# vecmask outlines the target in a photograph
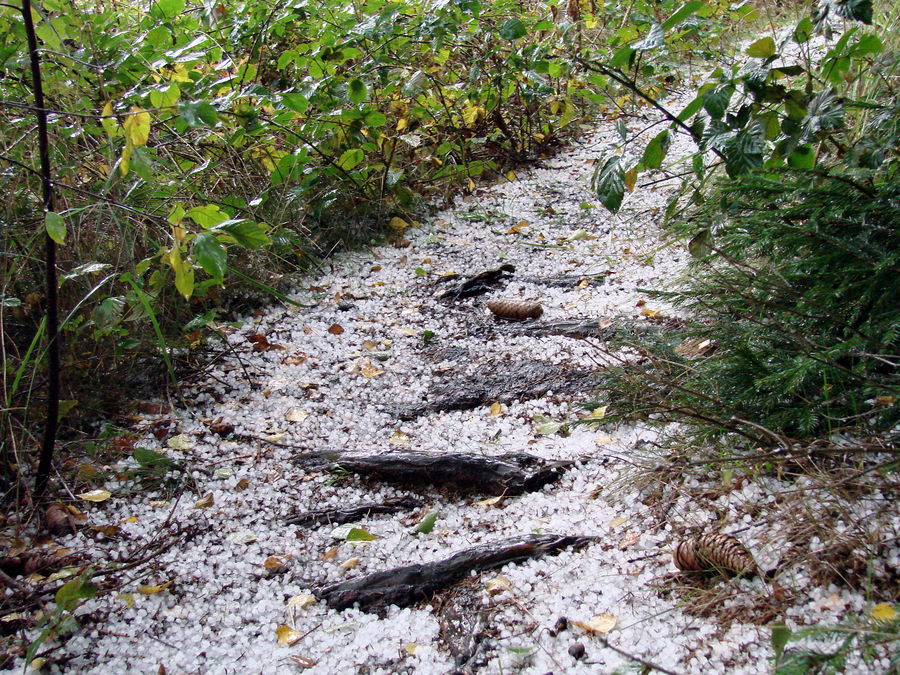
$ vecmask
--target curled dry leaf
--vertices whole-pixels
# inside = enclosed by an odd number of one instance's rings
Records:
[[[499,402],[495,402],[491,404],[490,413],[492,417],[500,417],[503,413],[502,406]]]
[[[328,328],[328,333],[335,335],[339,335],[344,332],[344,328],[340,324],[334,323]]]
[[[53,502],[47,508],[45,514],[45,524],[48,531],[54,535],[61,535],[73,533],[75,529],[75,519],[65,506],[58,502]]]
[[[487,307],[494,315],[500,318],[515,320],[522,320],[531,318],[536,319],[542,315],[543,311],[540,303],[529,301],[510,299],[496,299],[488,302]]]
[[[489,595],[495,595],[505,591],[512,591],[511,581],[506,576],[498,576],[485,581],[485,589]]]
[[[308,355],[302,352],[298,352],[287,356],[282,360],[282,364],[287,365],[299,365],[303,363],[308,359]]]
[[[280,645],[290,646],[299,641],[302,636],[302,634],[287,625],[282,624],[276,628],[277,642]]]
[[[240,492],[246,490],[249,486],[249,481],[245,478],[241,478],[235,486],[235,491]]]
[[[571,624],[583,630],[592,635],[603,634],[608,633],[614,629],[617,621],[615,617],[607,612],[594,617],[587,622],[570,621]]]
[[[223,438],[233,433],[235,428],[234,425],[223,421],[221,416],[209,424],[209,431]]]
[[[288,602],[288,606],[297,608],[298,609],[304,609],[316,603],[317,601],[316,597],[310,594],[298,594],[290,598]]]
[[[489,507],[500,507],[503,503],[505,496],[502,495],[494,497],[488,498],[475,502],[475,505]]]
[[[266,558],[263,563],[264,568],[268,570],[273,570],[283,568],[289,560],[291,556],[287,555],[274,555]]]
[[[186,434],[179,434],[168,439],[167,443],[167,447],[177,450],[186,452],[192,450],[196,444],[193,438]]]
[[[360,561],[360,557],[352,557],[340,564],[340,568],[347,570],[353,569],[357,567]]]
[[[207,508],[212,507],[214,502],[212,493],[208,493],[208,494],[196,501],[193,507],[195,509],[203,509]]]
[[[291,422],[297,423],[301,423],[305,421],[309,416],[309,412],[300,408],[296,408],[289,411],[286,415],[286,419]]]
[[[323,561],[333,559],[337,555],[339,547],[335,546],[328,549],[319,559]]]
[[[107,500],[112,496],[109,491],[102,489],[98,489],[82,493],[76,495],[81,499],[92,502],[102,502]]]
[[[160,585],[148,585],[142,584],[137,587],[138,593],[145,595],[151,595],[156,594],[170,587],[174,580],[170,580]]]

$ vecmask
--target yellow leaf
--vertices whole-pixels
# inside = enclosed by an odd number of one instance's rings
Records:
[[[531,224],[527,221],[521,220],[514,226],[510,228],[507,232],[507,234],[513,234],[518,233],[521,229],[529,226]]]
[[[373,351],[377,348],[377,344],[370,340],[365,340],[362,344],[363,348],[368,351]]]
[[[589,622],[584,622],[572,621],[572,624],[584,630],[592,635],[609,633],[616,625],[616,618],[610,614],[605,613],[594,617]]]
[[[284,433],[275,433],[268,435],[264,436],[263,439],[269,442],[274,443],[279,442],[284,439]]]
[[[140,594],[146,595],[150,595],[158,593],[168,588],[174,581],[170,580],[160,585],[143,585],[145,584],[138,585],[137,590]]]
[[[299,641],[302,636],[302,634],[286,625],[282,624],[276,629],[277,641],[278,645],[283,645],[290,646]]]
[[[124,130],[127,138],[133,146],[145,146],[149,138],[150,128],[150,114],[138,106],[133,106],[130,113],[126,118],[124,124]]]
[[[605,418],[608,406],[602,406],[595,409],[587,416],[583,419],[597,421]]]
[[[389,225],[392,229],[399,232],[404,230],[411,225],[403,219],[395,216],[390,219]]]
[[[299,609],[303,609],[316,603],[317,599],[313,595],[307,594],[298,594],[290,598],[288,602],[288,606],[295,607]]]
[[[359,565],[360,559],[359,557],[352,557],[340,564],[340,568],[348,570],[353,569]]]
[[[506,176],[507,180],[511,181],[511,182],[516,180],[517,176],[515,172],[513,171],[509,171]]]
[[[300,423],[304,422],[309,416],[309,412],[302,409],[297,408],[289,411],[286,415],[286,419],[291,422]]]
[[[503,413],[502,409],[502,405],[498,402],[493,402],[490,408],[490,413],[492,417],[500,417]]]
[[[416,643],[413,642],[404,644],[403,648],[407,653],[414,656],[419,645]]]
[[[503,494],[495,497],[488,498],[475,502],[475,505],[481,506],[498,507],[502,505],[504,498]]]
[[[475,190],[476,186],[473,180],[470,178],[468,181],[468,191],[471,192]]]
[[[186,452],[192,450],[195,446],[195,441],[189,436],[185,434],[179,434],[168,439],[167,444],[168,447],[174,449]]]
[[[132,153],[133,147],[130,141],[127,141],[124,147],[120,158],[119,165],[120,172],[122,176],[127,175],[130,165],[130,158]]]
[[[37,671],[42,669],[48,662],[48,658],[44,657],[37,657],[32,660],[29,665],[31,669]]]
[[[79,494],[77,496],[82,499],[92,502],[102,502],[107,500],[111,497],[111,493],[109,491],[101,489],[94,490]]]
[[[207,508],[212,507],[214,502],[212,493],[208,493],[208,494],[196,501],[193,507],[195,509],[203,509]]]
[[[633,192],[638,174],[637,169],[632,169],[625,173],[625,187],[629,193]]]
[[[611,436],[604,434],[599,434],[595,438],[595,444],[600,445],[606,445],[612,442],[614,440]]]
[[[626,523],[629,520],[623,516],[619,516],[610,521],[608,525],[612,530]]]
[[[115,596],[121,600],[125,603],[127,607],[131,608],[134,604],[134,595],[130,593],[120,593]]]
[[[417,337],[418,334],[416,330],[410,327],[397,328],[397,332],[401,335],[408,337]]]
[[[485,588],[489,595],[494,595],[506,591],[512,591],[512,586],[510,580],[504,576],[500,576],[487,580],[485,583]]]
[[[366,378],[378,377],[386,372],[382,369],[378,368],[375,364],[374,365],[367,356],[360,365],[360,373]]]
[[[650,318],[656,317],[659,313],[658,311],[649,309],[647,308],[643,308],[640,313],[642,316],[646,316]]]
[[[410,439],[408,435],[397,429],[392,435],[389,442],[392,445],[405,445],[409,443]]]
[[[102,117],[101,122],[102,127],[110,137],[116,137],[118,134],[118,125],[114,117],[112,117],[112,102],[110,101],[105,104],[101,112]]]
[[[896,610],[890,604],[882,602],[874,606],[872,610],[872,618],[879,622],[886,621],[892,621],[897,618],[898,615]]]
[[[396,132],[403,132],[407,128],[408,124],[408,118],[400,118],[397,123],[396,128]]]

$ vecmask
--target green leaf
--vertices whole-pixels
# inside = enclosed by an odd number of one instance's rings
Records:
[[[826,19],[830,12],[837,16],[842,18],[854,20],[867,24],[871,24],[873,16],[872,0],[821,0],[818,9],[818,17],[822,20]]]
[[[433,531],[439,512],[437,511],[432,511],[425,516],[416,526],[414,529],[414,533],[428,534]]]
[[[168,468],[174,465],[174,461],[166,455],[147,449],[141,448],[135,448],[133,452],[133,456],[140,466],[146,468]]]
[[[358,104],[366,100],[368,92],[365,84],[359,79],[354,79],[350,81],[348,88],[348,95],[351,101]]]
[[[646,168],[653,169],[659,169],[664,158],[671,144],[671,138],[668,130],[664,130],[650,141],[644,151],[641,162]]]
[[[383,127],[387,122],[387,117],[382,113],[378,111],[370,111],[365,114],[364,121],[367,126],[376,128],[379,127]]]
[[[198,100],[194,101],[182,102],[179,106],[179,114],[182,120],[190,127],[197,127],[205,125],[214,126],[217,120],[217,113],[214,107],[207,101]]]
[[[806,169],[812,169],[815,164],[815,154],[810,144],[804,144],[793,151],[788,158],[788,165],[793,168]]]
[[[158,19],[171,19],[184,11],[186,5],[185,0],[157,0],[151,3],[150,12],[151,16]]]
[[[166,87],[164,86],[158,89],[151,91],[149,96],[151,104],[155,107],[169,107],[174,105],[178,100],[180,96],[180,89],[176,84],[172,83]]]
[[[59,245],[64,245],[66,234],[66,225],[64,220],[60,214],[52,211],[48,211],[45,216],[45,228],[48,235],[53,241]]]
[[[754,42],[747,48],[745,53],[750,57],[759,58],[767,58],[774,55],[776,52],[776,46],[774,40],[770,37],[764,37]]]
[[[733,87],[729,85],[721,85],[713,89],[709,89],[703,92],[702,97],[702,104],[704,108],[713,119],[721,119],[724,115],[734,91]]]
[[[692,100],[677,116],[678,120],[682,122],[686,122],[689,119],[702,108],[704,103],[702,95],[699,95]]]
[[[636,52],[634,48],[629,45],[625,45],[617,50],[610,61],[610,66],[614,68],[624,69],[630,67],[633,61],[634,56]]]
[[[282,101],[289,109],[299,113],[304,114],[308,108],[309,102],[307,98],[298,93],[284,93],[282,96]]]
[[[812,20],[808,17],[804,17],[797,25],[794,30],[793,36],[794,40],[797,44],[803,44],[809,41],[814,31],[814,26]]]
[[[61,610],[70,612],[77,608],[81,601],[93,598],[98,590],[95,585],[87,581],[88,577],[87,573],[81,577],[70,580],[57,590],[55,597],[55,601],[57,605]]]
[[[617,213],[623,200],[625,191],[625,175],[618,156],[609,156],[604,163],[600,165],[594,175],[592,182],[599,199],[606,208],[613,213]]]
[[[377,539],[377,537],[368,532],[365,528],[359,527],[350,528],[345,538],[346,541],[372,541]]]
[[[771,627],[771,642],[775,655],[776,664],[780,660],[786,645],[791,638],[793,632],[782,622],[778,622]]]
[[[268,228],[265,224],[244,220],[228,220],[212,228],[211,231],[221,232],[227,234],[234,242],[241,246],[254,250],[271,243],[266,233]]]
[[[194,244],[194,252],[197,262],[209,276],[221,284],[227,267],[227,254],[225,249],[216,237],[211,232],[204,232],[197,235]]]
[[[209,229],[228,220],[228,214],[222,211],[218,205],[212,204],[208,204],[204,206],[194,207],[187,211],[186,215],[199,225],[205,229]]]
[[[517,18],[509,18],[501,27],[499,33],[500,37],[512,41],[522,38],[527,34],[527,29],[521,20]]]
[[[346,171],[350,171],[361,163],[364,158],[364,154],[362,150],[357,148],[346,150],[343,154],[342,154],[337,163],[338,166]]]
[[[693,0],[684,4],[671,16],[662,24],[662,29],[666,31],[670,30],[678,25],[705,5],[703,1],[697,0]]]

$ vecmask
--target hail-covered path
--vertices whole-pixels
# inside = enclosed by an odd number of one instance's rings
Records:
[[[690,257],[684,246],[663,237],[662,216],[677,181],[638,185],[616,216],[606,212],[589,186],[597,161],[618,137],[615,120],[605,120],[574,145],[405,229],[397,242],[339,255],[320,276],[300,279],[291,297],[306,307],[272,304],[224,328],[223,355],[184,389],[189,407],[144,417],[138,447],[170,456],[188,468],[183,490],[173,494],[115,478],[104,483],[112,498],[83,506],[92,527],[116,526],[113,538],[86,527],[58,542],[103,564],[175,537],[177,543],[116,578],[122,587],[89,601],[77,611],[84,624],[51,653],[70,672],[280,673],[606,672],[641,664],[634,657],[677,673],[764,672],[772,654],[768,627],[738,616],[727,622],[689,612],[690,594],[664,592],[674,569],[671,552],[685,528],[714,523],[716,531],[736,533],[764,568],[778,559],[780,542],[769,527],[756,527],[749,505],[773,499],[775,481],[723,482],[715,470],[707,477],[717,493],[702,505],[676,496],[665,509],[654,508],[654,481],[637,480],[629,462],[651,455],[659,430],[649,425],[627,424],[574,424],[594,401],[613,413],[618,402],[588,388],[538,392],[536,399],[481,402],[466,409],[434,410],[427,407],[446,383],[472,383],[551,364],[564,373],[599,373],[606,362],[603,340],[528,333],[527,327],[562,320],[656,326],[673,311],[639,290],[673,288]],[[515,496],[387,484],[297,465],[295,457],[314,452],[382,453],[403,450],[494,455],[520,451],[551,460],[576,460],[558,479],[533,492]],[[425,602],[378,612],[329,609],[314,593],[326,584],[408,564],[440,560],[469,547],[539,532],[598,537],[591,545],[482,572]],[[782,581],[792,598],[778,617],[795,626],[865,611],[864,596],[811,584],[800,573]],[[373,536],[369,541],[347,541],[347,527],[286,524],[291,517],[311,510],[347,507],[411,495],[425,507],[360,518],[351,524]],[[468,276],[507,264],[515,270],[488,294],[455,301],[438,299],[447,273]],[[493,318],[485,302],[498,297],[540,301],[541,318],[514,324]],[[774,592],[765,579],[720,580],[733,586],[733,594],[765,598]],[[428,533],[413,532],[424,514],[438,512]],[[137,465],[129,458],[107,468],[113,476]],[[576,625],[596,620],[596,635]],[[648,120],[636,119],[631,130],[648,128]]]

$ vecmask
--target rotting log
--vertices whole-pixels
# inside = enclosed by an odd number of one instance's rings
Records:
[[[338,525],[359,520],[369,515],[390,514],[410,509],[421,508],[424,503],[409,497],[405,497],[378,503],[362,504],[354,507],[325,510],[313,510],[287,519],[284,523],[292,525],[320,525],[325,524]]]
[[[595,541],[596,537],[548,534],[544,535],[527,535],[503,542],[487,544],[464,550],[444,560],[411,565],[374,573],[358,578],[315,589],[314,594],[317,598],[325,600],[329,607],[339,610],[358,604],[359,608],[365,611],[377,611],[391,605],[406,607],[420,601],[430,599],[434,594],[452,586],[465,578],[472,572],[479,572],[496,568],[512,562],[519,562],[557,552],[568,547],[580,548]]]
[[[516,269],[512,264],[503,264],[497,268],[485,271],[467,278],[438,293],[436,297],[440,300],[458,300],[483,294],[497,288],[501,283],[509,278]],[[449,276],[439,281],[443,282],[455,280],[457,276]]]
[[[301,466],[314,470],[331,467],[388,482],[411,486],[430,484],[451,489],[458,492],[477,492],[494,495],[507,494],[512,495],[535,491],[558,478],[574,462],[570,461],[548,461],[526,453],[510,453],[492,457],[466,453],[434,453],[398,450],[366,455],[333,453],[308,454],[295,458]]]
[[[402,420],[413,419],[429,411],[446,411],[470,409],[495,402],[506,403],[542,398],[548,391],[563,393],[590,391],[596,387],[599,381],[596,374],[579,367],[551,364],[539,361],[529,361],[513,364],[484,363],[481,372],[493,373],[478,381],[463,373],[456,379],[435,386],[430,395],[430,401],[420,405],[396,409],[395,413]]]

